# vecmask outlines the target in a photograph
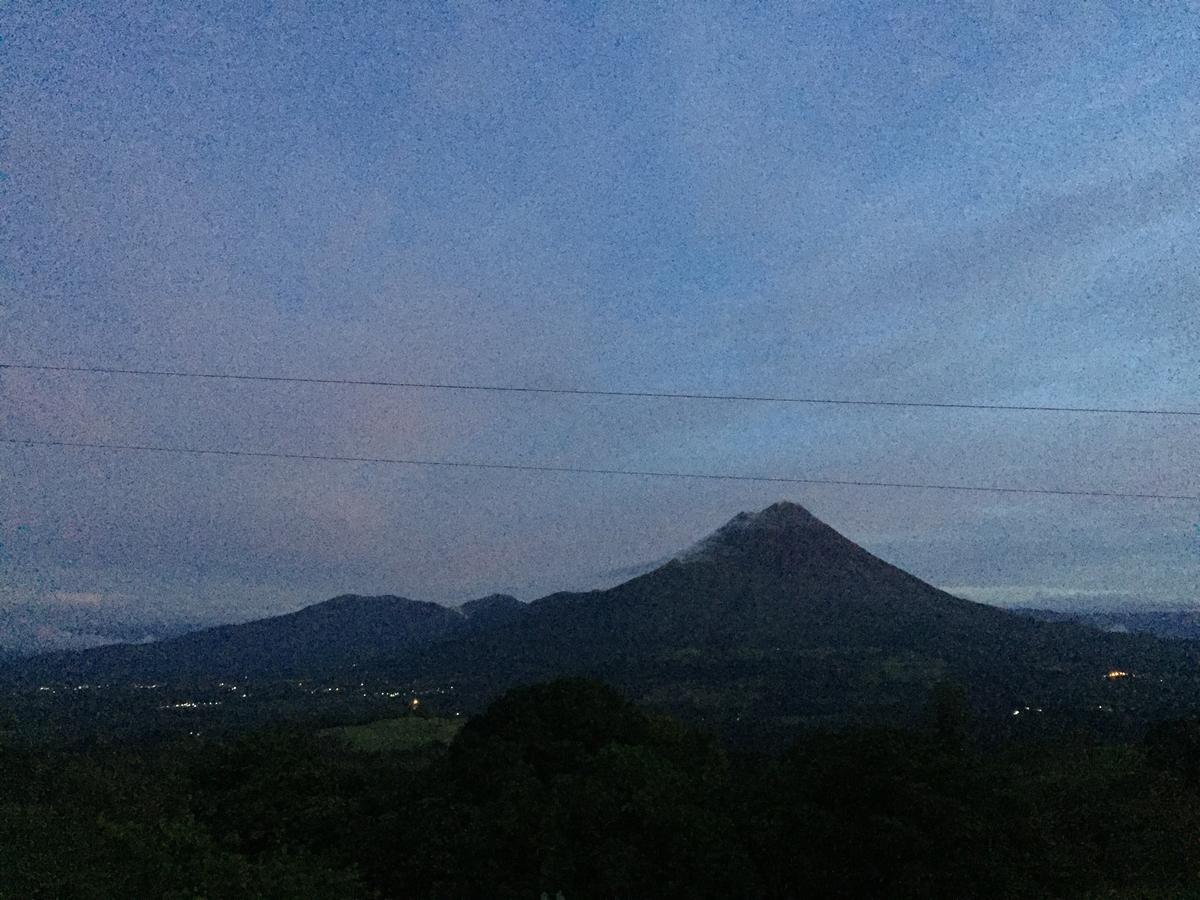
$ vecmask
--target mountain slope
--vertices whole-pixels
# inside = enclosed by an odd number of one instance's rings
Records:
[[[1192,667],[1192,651],[1140,636],[1104,634],[1078,625],[1040,622],[950,595],[875,557],[795,504],[779,503],[753,515],[744,512],[673,561],[613,589],[579,594],[555,594],[533,603],[519,621],[421,652],[411,671],[484,687],[571,672],[597,675],[619,684],[637,698],[705,718],[838,716],[851,709],[864,714],[913,711],[924,704],[935,681],[948,676],[970,685],[978,705],[996,714],[1019,705],[1069,704],[1084,708],[1105,689],[1104,674],[1116,667],[1177,678]]]
[[[210,680],[301,675],[340,670],[397,657],[419,646],[446,638],[463,628],[464,615],[440,605],[393,596],[368,597],[344,595],[281,616],[196,631],[169,640],[148,644],[107,646],[90,650],[49,654],[29,660],[15,667],[22,679],[76,680],[85,682]]]
[[[473,628],[482,629],[493,627],[519,618],[525,606],[512,595],[502,594],[493,594],[464,603],[458,609],[469,622]]]
[[[396,597],[341,597],[280,617],[199,632],[163,642],[47,656],[14,666],[21,679],[77,679],[81,681],[218,680],[356,671],[365,677],[456,686],[455,696],[468,705],[485,701],[511,684],[568,674],[589,674],[613,682],[636,699],[712,724],[741,721],[836,724],[852,719],[910,717],[927,703],[933,685],[947,676],[968,686],[977,709],[999,716],[1021,708],[1111,709],[1117,698],[1139,714],[1189,705],[1197,694],[1195,647],[1142,635],[1106,634],[1077,624],[1044,622],[951,596],[874,556],[795,504],[779,503],[755,514],[741,513],[704,540],[654,570],[607,590],[554,594],[527,605],[497,594],[453,609]],[[1135,673],[1126,683],[1109,684],[1104,675],[1113,669]]]

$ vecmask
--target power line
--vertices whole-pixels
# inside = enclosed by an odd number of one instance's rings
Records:
[[[772,395],[726,394],[540,387],[479,384],[357,379],[129,368],[36,365],[0,363],[0,369],[53,372],[258,382],[379,387],[412,389],[627,398],[705,401],[750,402],[877,407],[952,409],[998,411],[1042,412],[1200,417],[1200,410],[1183,410],[1139,408],[965,403],[925,401],[899,401]]]
[[[771,476],[559,466],[316,454],[283,452],[66,441],[0,438],[0,443],[12,445],[217,456],[379,464],[449,468],[596,475],[712,480],[748,482],[895,488],[952,491],[1138,499],[1200,501],[1200,495],[1166,494],[1064,489],[1025,488],[990,486],[809,478],[785,476]]]

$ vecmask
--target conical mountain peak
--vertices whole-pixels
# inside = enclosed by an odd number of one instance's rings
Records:
[[[677,557],[682,562],[688,562],[744,556],[749,551],[784,544],[800,545],[839,539],[840,535],[802,506],[793,502],[781,501],[756,512],[740,512],[717,530],[695,544]]]
[[[801,505],[790,501],[779,501],[756,513],[739,513],[738,517],[755,527],[772,529],[776,528],[805,527],[824,524]]]

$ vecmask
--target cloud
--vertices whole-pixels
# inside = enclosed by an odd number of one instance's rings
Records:
[[[656,10],[641,4],[562,9],[454,7],[434,18],[413,7],[331,14],[142,10],[120,19],[80,7],[49,17],[18,14],[7,38],[0,112],[12,125],[5,147],[1,359],[440,381],[869,397],[1189,406],[1200,388],[1195,326],[1196,160],[1194,16],[1162,10],[1127,16],[1018,3],[888,5],[875,11],[818,2],[783,11]],[[735,513],[779,499],[778,487],[91,452],[4,447],[0,520],[30,527],[3,533],[7,584],[39,609],[119,610],[133,630],[143,621],[211,621],[284,611],[344,590],[396,592],[449,601],[520,585],[523,597],[679,550]],[[6,435],[344,454],[995,484],[1187,491],[1200,457],[1187,422],[610,400],[32,374],[0,371],[0,425]],[[1176,597],[1200,576],[1186,514],[1176,507],[812,487],[793,495],[857,540],[930,579],[1002,589],[1029,584]],[[44,602],[48,596],[95,593],[105,602]]]
[[[1060,609],[1098,608],[1138,605],[1146,598],[1125,592],[1102,590],[1080,590],[1048,585],[957,585],[943,586],[942,589],[952,594],[980,602],[1003,606],[1015,606]]]
[[[23,653],[35,653],[56,650],[80,650],[119,643],[117,639],[104,635],[73,632],[47,625],[37,625],[32,632],[32,639],[25,642],[15,641],[7,645],[7,649],[16,649]]]
[[[98,607],[105,605],[108,600],[103,594],[91,592],[77,592],[54,591],[47,598],[48,602],[69,606]]]

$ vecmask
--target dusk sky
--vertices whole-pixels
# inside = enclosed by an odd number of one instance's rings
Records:
[[[597,4],[4,3],[0,8],[0,362],[527,386],[1196,410],[1200,405],[1200,7],[1194,2],[991,3]],[[1200,503],[1007,495],[163,455],[0,444],[0,644],[79,645],[288,611],[342,592],[387,593],[451,603],[502,590],[529,600],[556,589],[603,583],[614,571],[671,555],[739,512],[793,499],[871,551],[937,585],[976,600],[1045,606],[1200,603]],[[768,404],[455,392],[0,370],[0,437],[508,463],[1183,494],[1200,494],[1200,418]]]

